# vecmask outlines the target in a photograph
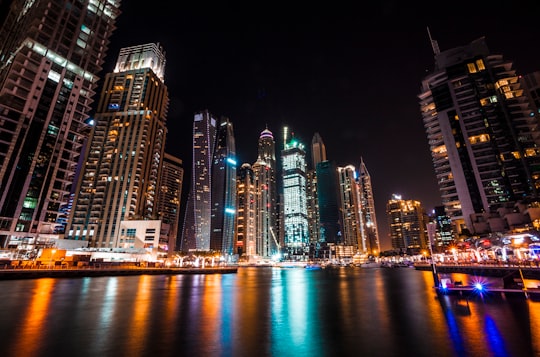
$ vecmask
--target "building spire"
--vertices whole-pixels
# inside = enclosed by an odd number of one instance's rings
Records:
[[[438,44],[436,40],[433,40],[428,26],[427,29],[427,30],[430,41],[433,51],[435,55],[439,55],[440,53],[439,45]]]

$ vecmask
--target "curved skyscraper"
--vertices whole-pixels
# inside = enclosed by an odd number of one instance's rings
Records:
[[[210,249],[211,215],[211,178],[213,157],[216,134],[216,130],[218,121],[209,111],[206,110],[201,112],[195,113],[193,125],[193,149],[190,192],[188,198],[185,214],[181,244],[180,249],[185,252],[192,250],[198,250],[207,251]]]
[[[210,246],[210,250],[217,251],[229,256],[234,254],[236,201],[236,170],[235,141],[232,122],[231,124],[228,118],[223,117],[217,129],[216,142],[214,149],[211,176],[211,213]]]

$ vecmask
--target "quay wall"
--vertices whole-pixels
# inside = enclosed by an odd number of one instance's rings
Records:
[[[144,275],[167,275],[190,274],[224,274],[237,273],[237,267],[194,268],[95,268],[87,267],[85,268],[31,269],[0,269],[0,280],[21,279],[52,278],[73,278],[88,277],[111,276]]]

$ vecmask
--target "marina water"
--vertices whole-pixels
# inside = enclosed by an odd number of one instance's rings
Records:
[[[150,275],[110,277],[39,279],[0,281],[0,356],[61,356],[288,356],[540,356],[540,302],[518,296],[508,297],[487,293],[483,296],[466,299],[457,296],[437,295],[433,288],[433,277],[430,272],[406,268],[393,269],[377,268],[339,268],[312,270],[299,268],[241,267],[236,274]]]

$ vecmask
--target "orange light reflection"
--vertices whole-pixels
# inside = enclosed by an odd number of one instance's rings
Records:
[[[41,343],[46,328],[45,323],[45,319],[47,315],[51,297],[51,293],[55,284],[55,279],[47,278],[35,280],[36,285],[32,292],[32,298],[28,306],[26,315],[21,322],[19,333],[14,339],[15,355],[30,357],[39,355]]]

